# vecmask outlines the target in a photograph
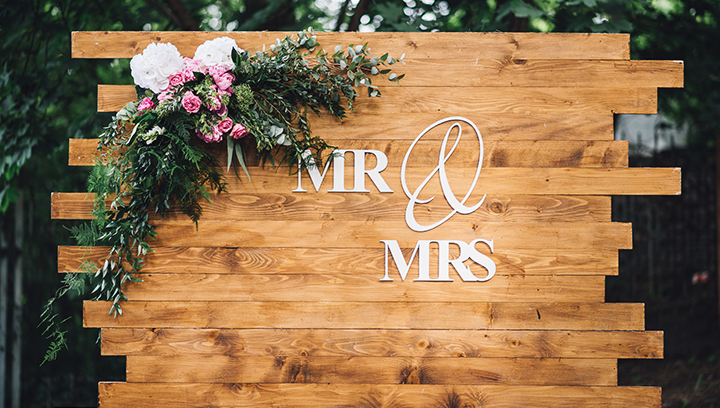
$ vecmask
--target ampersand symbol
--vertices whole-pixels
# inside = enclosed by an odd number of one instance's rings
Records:
[[[404,158],[401,169],[401,181],[403,190],[409,199],[405,216],[407,225],[413,230],[419,232],[428,231],[442,224],[449,219],[456,213],[467,215],[477,210],[483,203],[486,195],[475,205],[470,207],[465,204],[476,186],[482,166],[483,154],[483,143],[481,135],[476,125],[468,119],[461,117],[450,117],[440,120],[429,126],[417,136],[408,149]],[[467,192],[462,200],[458,200],[451,189],[447,176],[445,164],[455,150],[462,136],[462,122],[471,126],[477,136],[479,148],[479,155],[477,169],[473,180]],[[408,160],[413,149],[420,139],[434,128],[448,122],[453,122],[443,138],[438,158],[438,164],[411,194],[407,184],[405,175]],[[441,187],[446,200],[452,209],[450,213],[439,221],[430,225],[422,225],[417,222],[414,216],[415,204],[427,204],[435,198],[433,197],[423,201],[417,198],[430,179],[439,172]],[[447,152],[448,139],[455,128],[457,131],[457,137],[449,152]]]

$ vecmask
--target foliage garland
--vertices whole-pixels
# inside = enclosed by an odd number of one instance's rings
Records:
[[[318,46],[315,34],[310,29],[297,33],[297,40],[289,36],[265,49],[252,54],[238,48],[234,41],[224,36],[199,46],[194,59],[182,58],[172,44],[152,44],[131,61],[139,99],[125,106],[100,135],[99,158],[88,179],[88,192],[94,194],[93,220],[70,230],[81,247],[108,245],[111,251],[100,266],[86,259],[82,261],[81,272],[67,274],[61,287],[45,306],[41,317],[45,335],[51,342],[43,362],[53,360],[67,342],[53,307],[54,302],[69,291],[82,292],[89,281],[93,288],[94,300],[105,300],[113,302],[109,314],[122,314],[121,300],[128,300],[121,289],[127,281],[140,282],[133,274],[142,269],[145,255],[152,250],[148,241],[158,235],[150,221],[151,212],[162,215],[174,208],[179,209],[197,225],[202,213],[202,201],[210,202],[210,192],[220,193],[226,190],[225,178],[217,170],[219,164],[198,139],[211,143],[226,139],[228,152],[227,171],[238,162],[249,179],[241,138],[252,135],[263,163],[268,160],[275,166],[274,157],[280,156],[280,163],[308,167],[322,164],[322,152],[333,148],[322,139],[312,135],[308,122],[308,110],[320,115],[322,107],[340,120],[346,117],[346,106],[352,110],[357,93],[354,87],[365,86],[369,96],[381,96],[378,86],[372,84],[371,76],[386,75],[390,81],[397,82],[403,77],[381,67],[403,61],[404,55],[396,59],[389,55],[371,56],[368,45],[337,46],[331,55],[321,48],[311,61],[308,57]]]

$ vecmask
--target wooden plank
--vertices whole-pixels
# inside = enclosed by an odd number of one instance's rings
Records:
[[[430,302],[424,303],[402,302],[139,302],[129,301],[122,304],[123,314],[117,317],[108,314],[112,302],[96,301],[84,301],[84,327],[165,328],[280,328],[405,329],[468,329],[547,330],[644,330],[644,304],[623,303],[478,303]]]
[[[316,274],[253,274],[249,275],[231,274],[153,274],[143,273],[135,275],[143,283],[130,283],[125,286],[124,293],[133,301],[326,301],[390,302],[399,301],[421,302],[429,300],[440,302],[475,302],[481,299],[491,299],[497,302],[604,302],[605,279],[601,276],[546,276],[496,275],[486,282],[464,282],[451,267],[450,278],[454,282],[413,282],[411,277],[402,282],[395,271],[392,282],[380,282],[384,275],[383,268],[364,275],[340,271],[324,275]],[[486,276],[488,271],[474,264],[471,271],[478,277]],[[436,267],[431,276],[437,277]]]
[[[311,220],[322,221],[338,219],[349,220],[369,220],[404,221],[408,198],[395,194],[303,194],[245,194],[223,193],[219,195],[211,194],[211,205],[204,205],[202,220],[213,219]],[[611,208],[610,197],[604,196],[509,196],[493,195],[487,197],[483,204],[473,215],[473,219],[482,222],[609,222]],[[51,219],[90,219],[94,195],[85,193],[51,193]],[[435,200],[425,205],[423,212],[417,214],[418,221],[429,221],[433,218],[441,218],[448,213],[448,205]],[[185,215],[175,210],[164,215],[167,220],[186,219]],[[162,217],[151,215],[154,222]]]
[[[446,116],[468,116],[473,114],[528,113],[573,113],[589,115],[613,113],[640,114],[657,114],[657,88],[602,88],[482,87],[456,88],[436,87],[409,87],[401,86],[385,86],[382,90],[382,98],[371,98],[361,93],[354,103],[355,109],[365,115],[385,114],[404,115],[412,115],[417,123],[432,124],[424,115],[442,113]],[[98,112],[116,112],[129,102],[137,100],[134,85],[98,85]]]
[[[679,195],[681,191],[681,168],[615,168],[609,169],[591,168],[489,168],[482,170],[476,186],[467,202],[469,205],[479,202],[484,195],[662,195]],[[250,170],[251,182],[244,177],[239,179],[231,174],[226,179],[230,192],[241,192],[245,194],[289,194],[298,188],[298,176],[288,175],[287,170],[282,168],[258,167]],[[379,174],[397,196],[403,194],[399,168],[389,168]],[[433,172],[433,168],[414,168],[406,173],[406,181],[409,189],[414,189],[419,186],[425,177]],[[457,169],[451,168],[447,170],[448,180],[463,180],[468,187],[475,175],[476,169],[465,168]],[[440,184],[431,180],[423,190],[421,197],[444,196]],[[328,171],[320,189],[323,194],[334,187],[332,171]],[[306,172],[301,172],[302,188],[308,191],[307,196],[314,194],[314,189]],[[365,183],[370,193],[379,191],[372,181]],[[462,186],[453,186],[459,194]],[[353,184],[347,182],[346,188],[352,188]],[[349,177],[352,172],[345,170]]]
[[[484,143],[482,167],[628,167],[628,141],[490,141]],[[329,144],[344,149],[355,149],[378,150],[386,155],[390,163],[400,166],[412,142],[408,140],[364,140],[350,139],[340,140],[326,139]],[[408,167],[422,167],[437,165],[441,143],[435,139],[419,141],[412,149]],[[70,139],[70,151],[71,165],[94,165],[99,152],[97,139]],[[457,167],[477,166],[479,151],[477,137],[474,141],[467,137],[460,141],[448,164]],[[260,165],[256,149],[250,143],[246,143],[247,166],[256,167]],[[227,148],[223,145],[213,144],[207,146],[222,164],[227,162]],[[375,157],[367,154],[366,161],[368,170],[374,168]],[[346,160],[353,160],[353,153],[346,154]],[[446,128],[438,131],[444,135]],[[451,139],[449,148],[455,139]]]
[[[679,195],[681,191],[681,168],[512,168],[502,167],[482,169],[473,193],[467,201],[468,205],[479,202],[484,194],[525,195]],[[298,176],[288,176],[287,170],[266,167],[250,169],[251,182],[246,178],[226,177],[230,192],[257,193],[288,193],[298,188]],[[457,194],[465,193],[476,173],[476,168],[448,168],[446,172],[449,181],[461,181],[452,187]],[[399,167],[389,167],[379,174],[395,194],[403,192]],[[422,183],[425,178],[433,172],[435,168],[414,168],[407,171],[405,177],[408,188],[413,190]],[[430,181],[423,189],[420,198],[443,197],[443,193],[439,183],[436,179]],[[329,170],[319,190],[323,193],[333,188],[333,176]],[[312,193],[314,189],[306,172],[302,172],[302,187]],[[372,182],[366,182],[366,188],[373,193],[379,191]],[[347,183],[346,189],[352,188],[353,184]],[[348,168],[346,174],[352,174]]]
[[[566,60],[488,59],[456,60],[451,63],[444,59],[407,60],[407,66],[397,65],[391,68],[398,74],[406,74],[400,83],[404,87],[432,86],[451,87],[558,87],[589,88],[677,88],[683,86],[683,73],[684,65],[682,61],[638,60],[615,61],[609,60]],[[378,78],[375,82],[384,89],[392,85]],[[444,74],[437,75],[438,71]]]
[[[252,274],[335,273],[339,271],[356,274],[366,274],[384,270],[384,248],[246,248],[182,247],[160,247],[153,245],[154,252],[145,257],[147,264],[142,270],[147,273],[179,273]],[[562,250],[542,249],[531,250],[513,249],[501,253],[497,252],[489,256],[497,265],[497,275],[618,275],[618,252],[601,249]],[[58,251],[58,273],[79,271],[81,259],[85,258],[98,262],[106,256],[109,249],[105,247],[86,248],[66,246],[59,246]],[[417,266],[414,262],[409,271],[412,277],[417,274]],[[434,249],[431,258],[437,259]]]
[[[511,114],[471,114],[466,117],[479,126],[484,142],[499,141],[582,140],[613,141],[613,117],[611,113],[603,115],[553,114]],[[445,114],[430,114],[424,115],[429,122],[419,124],[414,116],[382,115],[359,115],[351,114],[343,122],[327,116],[320,117],[314,116],[309,117],[313,133],[329,140],[340,146],[344,145],[346,139],[352,140],[361,137],[365,140],[387,140],[388,135],[392,135],[394,140],[413,140],[425,127],[449,116]],[[69,166],[91,165],[95,163],[94,157],[97,153],[98,139],[70,139]],[[431,140],[441,139],[444,134],[438,135],[432,132],[425,137]],[[218,154],[224,154],[222,147],[217,147]],[[245,147],[250,147],[248,142]]]
[[[449,330],[344,330],[292,329],[102,329],[102,344],[101,351],[103,355],[154,356],[172,356],[181,357],[198,355],[253,356],[270,356],[353,357],[364,356],[387,357],[425,357],[448,358],[478,357],[573,358],[648,359],[663,358],[663,333],[655,331],[608,332],[604,331],[561,331]]]
[[[671,88],[683,86],[683,71],[684,65],[682,61],[654,61],[568,60],[493,59],[456,60],[451,63],[442,59],[423,59],[421,60],[408,60],[406,66],[398,67],[393,70],[406,75],[401,82],[402,86],[424,86],[467,87],[471,86],[482,87],[573,87],[596,88]]]
[[[319,45],[330,50],[338,44],[344,45],[368,43],[376,53],[391,52],[396,58],[405,52],[407,60],[420,59],[444,59],[449,60],[470,59],[614,59],[630,60],[629,34],[499,33],[416,33],[317,33]],[[228,36],[235,39],[241,47],[253,52],[273,43],[278,38],[282,38],[292,33],[284,32],[114,32],[72,32],[72,58],[129,58],[141,52],[152,42],[169,42],[175,45],[184,56],[193,57],[196,48],[204,42],[222,36]]]
[[[247,407],[270,406],[278,408],[385,407],[428,407],[557,408],[641,408],[661,408],[661,389],[657,387],[600,387],[578,386],[521,386],[507,385],[455,386],[431,385],[361,385],[339,384],[184,384],[152,383],[114,383],[100,382],[99,387],[100,408],[128,407],[187,406],[207,406]]]
[[[289,383],[386,384],[435,384],[458,385],[504,384],[515,385],[589,385],[608,386],[617,385],[617,361],[609,359],[589,359],[464,358],[402,357],[321,357],[288,356],[264,357],[194,356],[173,357],[160,356],[128,356],[127,361],[126,382],[187,383]]]
[[[336,248],[375,247],[383,248],[382,240],[396,240],[401,248],[414,248],[418,240],[460,240],[468,243],[476,239],[494,240],[495,252],[502,254],[504,248],[527,248],[538,249],[545,248],[564,249],[602,248],[615,250],[632,248],[631,223],[482,223],[457,217],[432,230],[431,236],[411,231],[403,223],[378,221],[293,221],[241,220],[234,224],[229,220],[220,221],[205,220],[197,227],[190,221],[168,221],[158,225],[155,230],[159,234],[153,242],[159,246],[210,246],[233,247],[307,247],[310,242],[315,247]]]

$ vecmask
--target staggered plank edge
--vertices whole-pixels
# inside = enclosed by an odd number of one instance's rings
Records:
[[[100,408],[122,407],[177,406],[203,406],[210,400],[216,405],[239,407],[273,406],[279,408],[323,408],[337,407],[356,408],[379,407],[447,407],[538,408],[615,408],[638,407],[661,408],[661,389],[656,387],[533,386],[503,385],[428,385],[316,384],[201,384],[195,383],[173,384],[153,383],[99,383]]]
[[[505,358],[633,358],[654,359],[663,357],[663,333],[655,331],[542,331],[518,330],[344,330],[312,329],[140,329],[105,328],[101,333],[103,355],[150,356],[173,356],[178,357],[208,355],[271,357],[283,356],[312,357],[422,357],[449,358],[484,357]]]

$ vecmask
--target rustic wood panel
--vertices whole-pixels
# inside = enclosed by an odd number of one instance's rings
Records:
[[[371,98],[361,93],[354,103],[355,109],[365,115],[383,114],[406,115],[413,115],[416,122],[429,124],[434,123],[424,118],[426,113],[442,113],[446,116],[466,116],[474,114],[527,113],[573,113],[589,115],[611,113],[644,114],[657,114],[657,88],[590,88],[488,87],[452,88],[452,92],[442,87],[420,87],[386,86],[382,90],[382,98]],[[98,85],[98,112],[116,112],[129,102],[137,100],[134,85]]]
[[[329,50],[338,44],[363,44],[367,41],[376,52],[391,52],[396,58],[406,52],[406,60],[441,59],[449,60],[502,59],[598,59],[629,60],[629,34],[574,34],[552,33],[539,35],[527,33],[318,33],[318,43]],[[112,32],[72,32],[72,58],[129,58],[141,52],[152,42],[169,42],[175,45],[184,56],[193,57],[196,48],[204,42],[222,36],[228,36],[235,39],[241,47],[253,52],[293,33],[285,32]]]
[[[211,205],[204,205],[202,219],[233,219],[306,220],[324,221],[337,219],[354,220],[380,220],[404,222],[407,199],[396,194],[311,194],[243,194],[223,193],[211,196]],[[610,222],[611,201],[608,196],[511,196],[493,195],[487,197],[482,206],[472,214],[472,219],[481,222]],[[94,195],[85,193],[51,193],[51,219],[90,219]],[[418,220],[427,221],[445,216],[449,210],[447,204],[435,200],[423,206],[423,211],[416,215]],[[182,212],[173,211],[165,214],[165,218],[170,220],[187,218]],[[160,216],[151,215],[152,220],[160,220]]]
[[[473,194],[468,200],[468,204],[479,202],[484,194],[528,195],[679,195],[681,191],[681,170],[676,168],[489,168],[482,170]],[[286,169],[265,168],[252,168],[251,181],[244,177],[226,177],[230,191],[249,193],[288,193],[298,187],[298,176],[289,177]],[[458,193],[467,191],[476,172],[476,168],[450,169],[447,170],[448,180],[459,180],[452,186]],[[391,167],[380,173],[382,177],[395,194],[402,194],[402,188],[399,167]],[[420,185],[425,177],[433,172],[434,168],[416,168],[406,174],[407,186],[412,189]],[[429,182],[419,198],[443,197],[439,182]],[[324,193],[332,188],[333,175],[329,170],[319,192]],[[307,174],[302,172],[302,187],[310,193],[315,191]],[[366,187],[372,192],[378,191],[371,181],[366,181]],[[346,184],[346,188],[352,188],[352,184]]]
[[[408,385],[288,384],[200,384],[136,383],[110,383],[100,382],[99,387],[100,408],[123,407],[192,406],[204,406],[210,402],[216,406],[241,407],[272,406],[279,408],[326,408],[337,407],[360,408],[443,407],[490,408],[619,408],[636,407],[661,408],[661,389],[654,387],[613,387],[486,385],[478,386]]]
[[[457,359],[424,357],[315,357],[293,356],[259,357],[197,356],[169,357],[165,356],[128,356],[127,361],[126,382],[209,383],[324,383],[353,384],[420,384],[475,385],[487,384],[560,385],[617,385],[617,361],[608,359],[580,359],[468,358]]]
[[[384,247],[380,240],[397,240],[401,248],[414,248],[418,240],[428,239],[439,240],[463,240],[467,242],[480,238],[493,240],[496,253],[502,253],[504,248],[555,248],[580,249],[585,248],[632,249],[631,224],[624,223],[480,223],[460,218],[454,218],[434,229],[431,237],[405,229],[398,228],[398,223],[379,221],[326,221],[321,223],[313,221],[295,221],[239,220],[234,225],[232,220],[218,221],[204,219],[197,228],[191,221],[167,221],[157,226],[155,230],[159,235],[153,243],[160,246],[210,246],[233,247],[306,247],[308,243],[325,248]]]
[[[381,175],[395,193],[379,193],[371,181],[364,180],[370,194],[326,194],[333,182],[331,170],[318,194],[305,173],[300,180],[309,193],[292,193],[299,181],[284,168],[258,167],[253,148],[249,148],[252,182],[228,175],[230,193],[213,196],[198,229],[176,212],[157,222],[159,235],[142,275],[143,283],[127,285],[122,317],[108,316],[109,302],[84,302],[84,325],[103,328],[103,355],[128,355],[128,383],[100,385],[100,405],[104,406],[202,405],[316,407],[494,406],[499,407],[660,407],[660,389],[617,387],[616,358],[662,358],[662,332],[644,332],[644,305],[604,303],[604,275],[617,274],[618,250],[632,247],[630,224],[611,223],[609,194],[680,194],[680,169],[629,169],[627,142],[612,142],[614,113],[655,113],[658,87],[682,87],[683,63],[676,61],[629,61],[628,35],[528,34],[347,33],[318,35],[322,45],[369,41],[374,49],[406,54],[407,65],[395,69],[408,75],[400,85],[385,83],[382,99],[359,98],[349,119],[311,118],[313,133],[344,149],[380,149],[391,163]],[[405,229],[406,197],[401,187],[399,166],[410,143],[428,125],[449,116],[464,116],[479,126],[485,145],[484,168],[468,204],[488,194],[485,204],[470,216],[457,215],[429,235]],[[390,262],[391,282],[378,282],[386,270],[382,239],[397,239],[407,258],[419,239],[453,239],[467,242],[475,238],[494,239],[495,253],[480,244],[476,247],[496,262],[497,276],[485,283],[464,283],[452,272],[453,283],[416,283],[417,265],[413,265],[405,282]],[[73,33],[73,56],[84,58],[130,58],[152,41],[173,42],[188,56],[205,40],[229,34],[250,50],[259,49],[284,33],[89,33]],[[437,128],[415,147],[407,176],[409,188],[414,189],[436,167],[438,146],[446,130]],[[453,192],[462,197],[476,172],[477,146],[463,140],[448,165]],[[88,219],[89,206],[83,193],[53,195],[53,219]],[[423,191],[420,198],[438,198],[414,212],[420,223],[430,224],[450,212],[435,179]],[[104,85],[98,87],[98,111],[116,111],[136,96],[133,87]],[[70,164],[92,165],[97,140],[71,141]],[[86,249],[64,246],[58,250],[59,271],[76,269]],[[92,260],[108,251],[100,246],[87,254]],[[224,145],[210,147],[224,161]],[[346,186],[353,186],[352,171],[346,171]]]
[[[430,300],[440,302],[476,302],[482,299],[491,299],[498,302],[604,302],[605,279],[601,276],[547,276],[497,275],[488,281],[471,283],[463,282],[458,274],[450,267],[450,282],[419,283],[412,280],[417,274],[411,275],[403,282],[395,271],[392,282],[379,282],[384,273],[382,269],[363,275],[341,271],[322,275],[316,273],[308,274],[254,274],[250,275],[228,274],[136,274],[142,283],[130,283],[125,286],[124,293],[133,301],[331,301],[387,302],[402,301],[420,302]],[[487,271],[478,266],[472,266],[472,272],[479,277],[487,276]],[[437,266],[431,276],[437,276]]]
[[[351,357],[358,356],[391,357],[420,357],[453,358],[476,357],[575,358],[642,358],[647,359],[663,357],[663,333],[655,331],[569,331],[441,330],[334,330],[300,329],[287,330],[277,329],[102,329],[102,344],[101,351],[103,355],[156,356],[172,356],[181,357],[190,355]]]
[[[483,167],[628,167],[628,141],[490,141],[484,143]],[[412,142],[408,140],[389,140],[325,139],[329,144],[344,149],[369,149],[382,151],[388,158],[389,163],[399,166]],[[437,166],[440,142],[434,138],[427,141],[422,140],[413,147],[411,158],[407,164],[410,168],[433,166]],[[70,150],[69,157],[74,158],[70,165],[94,165],[99,152],[97,139],[70,139]],[[478,142],[474,135],[466,136],[460,142],[447,165],[457,167],[477,166],[478,162]],[[246,143],[247,166],[256,167],[260,165],[256,149],[250,143]],[[207,145],[212,148],[220,163],[227,163],[227,150],[225,145]],[[366,156],[367,168],[372,169],[375,165],[373,156]],[[354,153],[346,153],[346,160],[352,160]],[[446,129],[436,132],[444,134]],[[450,147],[454,139],[450,138]]]
[[[123,314],[115,318],[108,314],[112,302],[96,301],[84,301],[84,327],[165,328],[169,327],[204,328],[289,328],[398,329],[461,329],[554,330],[644,330],[644,305],[627,303],[480,303],[428,302],[424,303],[402,302],[137,302],[131,301],[123,303]]]
[[[384,270],[384,248],[223,248],[209,247],[163,247],[153,246],[154,252],[145,257],[147,264],[142,270],[147,273],[198,273],[279,274],[310,273],[325,274],[340,271],[357,274],[369,274]],[[562,250],[544,249],[510,249],[501,253],[497,252],[488,256],[497,264],[497,275],[618,275],[618,252],[601,249]],[[109,249],[105,247],[86,248],[66,246],[59,246],[58,251],[58,273],[79,271],[81,259],[85,258],[98,262],[106,256]],[[411,277],[417,274],[416,262],[409,271]],[[433,250],[433,260],[437,256]]]

